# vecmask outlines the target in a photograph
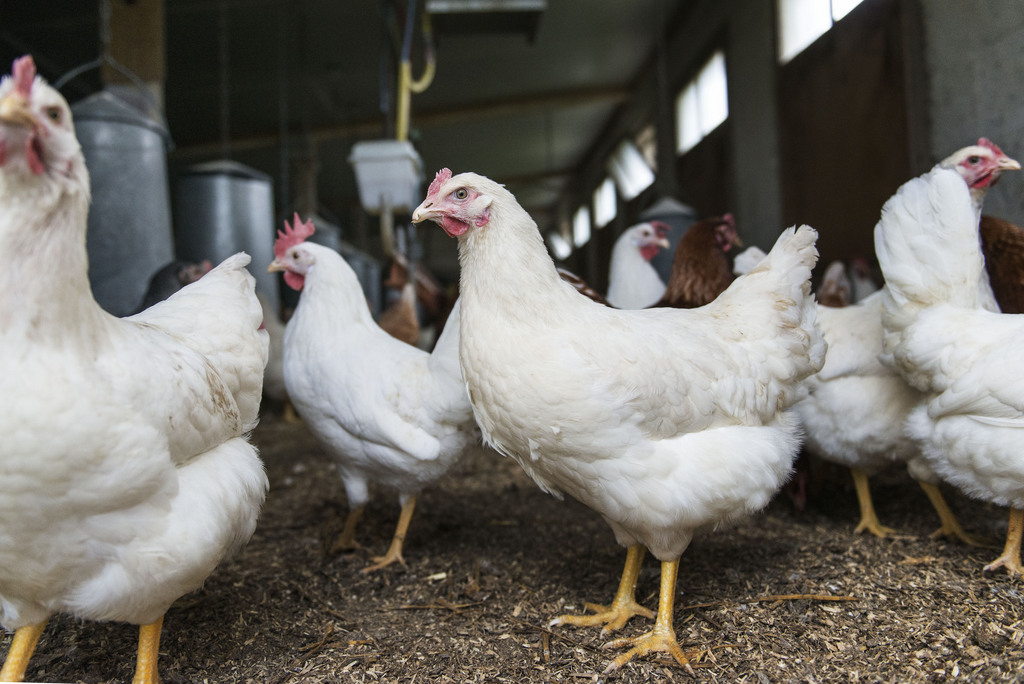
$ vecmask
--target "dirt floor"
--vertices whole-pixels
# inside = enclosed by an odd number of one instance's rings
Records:
[[[342,485],[325,456],[303,426],[268,417],[255,433],[270,474],[271,490],[257,533],[241,555],[220,567],[201,591],[181,599],[165,617],[160,666],[164,684],[187,682],[631,682],[813,682],[1024,681],[1024,611],[1019,582],[981,570],[999,552],[928,539],[937,522],[921,489],[898,470],[876,480],[874,488],[881,519],[902,533],[887,541],[852,534],[857,509],[847,473],[825,468],[805,511],[798,514],[785,496],[778,497],[761,516],[693,543],[680,566],[674,627],[684,648],[703,651],[690,674],[665,659],[639,658],[612,674],[601,674],[616,652],[605,649],[598,628],[547,627],[552,616],[582,611],[582,601],[608,602],[616,589],[625,554],[600,518],[579,504],[546,496],[511,462],[491,455],[476,458],[421,495],[405,551],[408,567],[393,566],[368,576],[361,573],[371,554],[385,551],[399,511],[393,493],[377,490],[357,534],[365,549],[334,556],[325,551],[339,530],[346,507]],[[122,682],[132,679],[137,630],[130,625],[89,623],[55,617],[41,641],[26,676],[33,681]],[[1000,540],[1006,529],[1007,512],[946,492],[967,529]],[[637,596],[648,607],[657,607],[658,565],[648,558]],[[627,636],[643,633],[651,621],[635,617],[621,632]]]

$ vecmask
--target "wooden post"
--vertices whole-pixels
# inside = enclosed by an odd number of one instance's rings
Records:
[[[108,0],[110,9],[109,30],[109,55],[118,63],[135,74],[145,84],[159,108],[163,109],[164,97],[163,87],[165,78],[165,15],[164,0]],[[103,83],[120,90],[122,86],[127,90],[137,90],[136,86],[130,79],[109,63],[104,63],[101,72]]]

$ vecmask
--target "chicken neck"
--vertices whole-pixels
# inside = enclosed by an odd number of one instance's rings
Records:
[[[340,254],[318,245],[308,245],[308,249],[315,250],[317,264],[305,275],[305,281],[295,315],[300,320],[321,321],[331,321],[337,324],[375,325],[362,288],[355,274]]]
[[[459,238],[460,283],[464,313],[479,305],[506,319],[517,317],[534,325],[546,316],[561,318],[564,311],[562,304],[574,298],[582,298],[570,285],[562,281],[544,245],[536,224],[516,202],[496,200],[492,205],[489,224],[481,229],[471,231]]]
[[[110,316],[94,300],[88,277],[88,262],[85,240],[89,193],[66,191],[62,184],[42,182],[20,187],[12,187],[11,179],[5,178],[0,185],[0,205],[7,204],[0,212],[0,253],[16,255],[0,273],[0,290],[5,294],[0,300],[0,338],[25,339],[34,344],[91,348],[97,341],[97,331]]]

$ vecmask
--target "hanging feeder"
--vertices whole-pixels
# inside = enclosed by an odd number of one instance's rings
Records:
[[[356,142],[348,159],[355,169],[361,204],[366,211],[372,214],[400,211],[411,212],[418,204],[420,188],[423,179],[422,160],[412,144],[406,140],[386,139]]]
[[[395,139],[360,141],[354,145],[348,161],[354,166],[362,208],[369,213],[380,216],[380,230],[385,253],[391,255],[394,251],[394,213],[399,211],[410,213],[418,204],[423,176],[421,157],[408,139],[411,97],[411,93],[422,93],[432,82],[436,67],[432,44],[432,31],[428,13],[422,16],[422,28],[426,44],[424,72],[419,79],[413,79],[411,61],[412,29],[416,14],[416,0],[408,1],[398,81],[398,94]]]

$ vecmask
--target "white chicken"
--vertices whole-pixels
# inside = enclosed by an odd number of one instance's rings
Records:
[[[270,271],[283,271],[286,284],[302,292],[297,307],[286,328],[284,342],[284,373],[288,394],[302,418],[333,459],[343,481],[350,510],[342,532],[331,550],[355,548],[354,530],[369,498],[368,484],[373,481],[398,490],[402,511],[389,550],[364,571],[376,570],[396,562],[403,564],[402,547],[420,490],[442,477],[479,439],[458,361],[458,301],[431,354],[397,339],[376,325],[355,273],[338,252],[305,240],[315,231],[312,222],[302,223],[296,214],[293,226],[286,224],[277,241]]]
[[[635,603],[635,585],[645,547],[662,562],[659,606],[654,630],[636,639],[614,641],[611,646],[633,646],[608,666],[614,670],[638,654],[665,650],[684,666],[688,659],[676,640],[672,619],[678,561],[695,534],[761,509],[789,476],[801,436],[797,419],[785,410],[797,398],[800,381],[820,368],[826,348],[814,323],[814,306],[809,294],[809,272],[816,259],[815,232],[807,227],[786,230],[762,265],[737,280],[710,305],[695,309],[617,310],[592,302],[560,279],[533,220],[504,187],[474,173],[453,176],[446,168],[438,173],[412,221],[434,220],[458,240],[462,310],[460,356],[475,414],[487,443],[516,460],[541,488],[559,497],[565,492],[604,516],[620,544],[630,549],[615,602],[594,616],[564,616],[555,621],[619,628],[632,615],[650,613]]]
[[[883,361],[923,395],[924,401],[911,412],[906,424],[907,433],[917,441],[928,464],[941,477],[969,495],[1012,508],[1004,552],[985,570],[1004,567],[1013,575],[1024,574],[1020,560],[1021,533],[1024,528],[1024,460],[1019,457],[1024,440],[1024,356],[1019,342],[1024,332],[1024,316],[998,313],[989,285],[979,241],[980,208],[956,170],[939,166],[923,176],[907,182],[884,206],[875,233],[875,248],[885,280]]]
[[[609,268],[609,282],[606,299],[612,306],[623,309],[640,309],[656,304],[665,292],[666,284],[649,261],[662,249],[667,249],[670,245],[666,238],[670,227],[658,220],[637,224],[625,230],[613,245]]]
[[[200,587],[219,562],[251,537],[268,485],[262,464],[246,435],[256,424],[268,343],[245,254],[234,255],[188,287],[130,319],[118,319],[104,312],[93,298],[88,280],[85,240],[91,186],[67,102],[36,74],[31,56],[16,60],[12,76],[0,82],[0,253],[8,257],[0,275],[0,471],[0,623],[17,631],[0,675],[0,681],[20,681],[49,616],[65,612],[82,619],[123,621],[141,624],[135,682],[156,682],[159,639],[164,614],[175,599]]]
[[[854,257],[850,263],[850,278],[852,285],[852,302],[855,303],[863,300],[878,290],[879,286],[872,278],[870,272],[870,267],[867,259],[863,257]]]
[[[860,509],[860,520],[854,532],[866,531],[883,538],[895,531],[879,522],[870,492],[869,478],[887,466],[898,463],[906,464],[910,474],[921,485],[940,518],[940,527],[931,535],[953,537],[976,546],[983,542],[964,530],[945,501],[939,488],[940,480],[922,457],[917,442],[905,433],[904,424],[911,411],[921,403],[922,395],[880,362],[883,335],[882,314],[886,295],[883,288],[853,305],[840,308],[819,306],[818,320],[829,346],[824,367],[807,381],[808,397],[795,406],[805,428],[807,449],[824,460],[850,468]],[[979,145],[962,148],[939,164],[958,172],[964,189],[972,186],[978,213],[985,192],[1003,171],[1015,168],[1017,164],[986,140]]]

